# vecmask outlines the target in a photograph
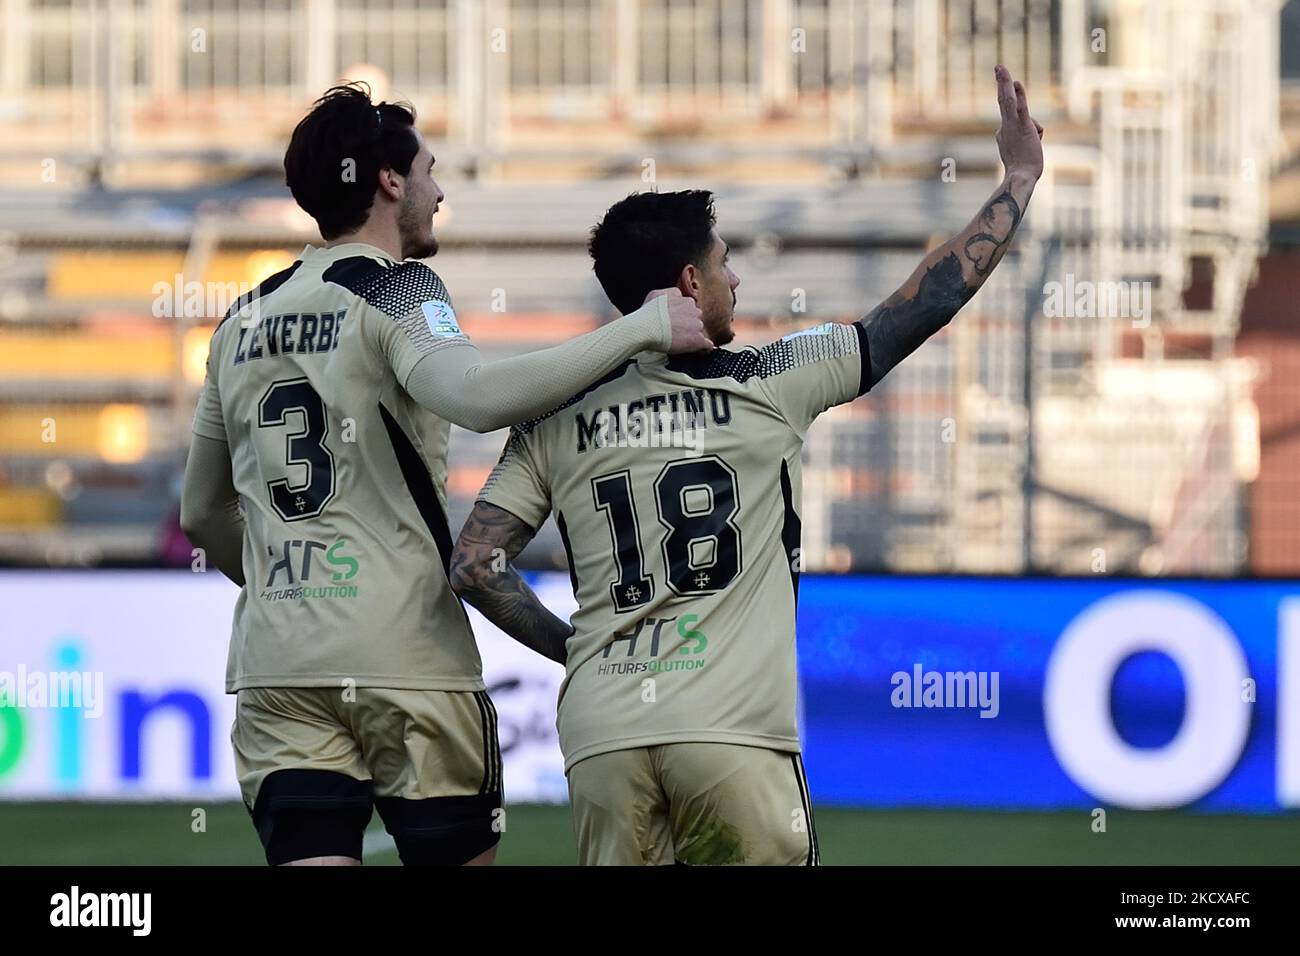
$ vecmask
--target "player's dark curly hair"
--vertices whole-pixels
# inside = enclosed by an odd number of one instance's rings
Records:
[[[641,306],[649,292],[675,285],[682,270],[689,263],[702,267],[711,247],[711,231],[716,222],[712,192],[705,190],[687,190],[667,193],[651,192],[630,195],[612,206],[592,231],[589,247],[596,275],[609,299],[622,315],[632,312]]]
[[[373,103],[368,85],[358,82],[330,88],[294,129],[284,160],[286,182],[299,206],[315,219],[324,238],[330,240],[358,229],[367,220],[377,187],[377,174],[385,167],[407,176],[419,145],[414,132],[415,112],[408,104]]]

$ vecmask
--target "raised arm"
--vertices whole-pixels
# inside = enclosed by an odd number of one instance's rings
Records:
[[[508,511],[480,500],[475,505],[458,539],[451,561],[450,578],[453,589],[501,630],[524,645],[561,664],[566,660],[566,641],[573,630],[544,606],[513,566],[512,561],[535,535],[535,530]]]
[[[871,386],[952,319],[958,310],[973,296],[1004,255],[1023,216],[1043,168],[1042,128],[1029,114],[1025,91],[1020,81],[1014,81],[1004,66],[995,68],[1001,123],[996,140],[1005,171],[1004,179],[980,211],[961,233],[928,254],[906,282],[892,295],[860,320],[869,345]]]

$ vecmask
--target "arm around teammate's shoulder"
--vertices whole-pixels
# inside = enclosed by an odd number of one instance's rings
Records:
[[[675,289],[651,293],[642,308],[601,328],[557,346],[486,363],[471,342],[463,337],[422,354],[404,378],[405,389],[421,406],[458,425],[477,432],[486,432],[542,415],[642,351],[690,352],[713,347],[704,332],[701,313],[695,303]]]

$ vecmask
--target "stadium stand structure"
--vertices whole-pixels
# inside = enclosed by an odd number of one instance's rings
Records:
[[[1012,255],[957,320],[862,401],[829,414],[810,436],[805,474],[804,555],[809,569],[1233,575],[1247,566],[1245,491],[1258,467],[1258,424],[1251,390],[1256,365],[1233,354],[1243,296],[1266,238],[1268,177],[1283,154],[1278,127],[1278,3],[1273,0],[743,0],[500,0],[370,4],[354,0],[288,0],[274,5],[222,0],[2,0],[0,41],[0,560],[22,563],[153,562],[160,551],[214,310],[157,316],[177,277],[217,296],[280,269],[313,236],[276,176],[284,140],[308,101],[340,77],[369,77],[380,93],[414,102],[439,158],[447,201],[437,262],[469,330],[489,354],[539,346],[611,318],[582,251],[588,227],[607,205],[636,188],[715,188],[722,232],[736,250],[741,342],[759,342],[828,319],[853,319],[894,290],[927,245],[963,223],[996,179],[991,67],[1001,61],[1026,82],[1034,112],[1049,129],[1048,169]],[[450,482],[453,524],[462,518],[502,439],[455,433]],[[532,550],[539,564],[563,561],[557,536],[543,533]]]

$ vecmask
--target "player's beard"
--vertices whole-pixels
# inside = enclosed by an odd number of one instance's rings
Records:
[[[724,346],[732,342],[735,336],[734,329],[734,316],[735,298],[733,293],[730,309],[721,310],[717,320],[708,322],[706,331],[713,344],[719,347]]]
[[[735,336],[732,326],[730,323],[710,333],[710,338],[715,346],[724,346],[732,342]]]
[[[438,252],[438,242],[432,231],[431,215],[421,215],[414,202],[404,202],[399,213],[398,224],[402,258],[407,259],[424,259],[433,257]]]

